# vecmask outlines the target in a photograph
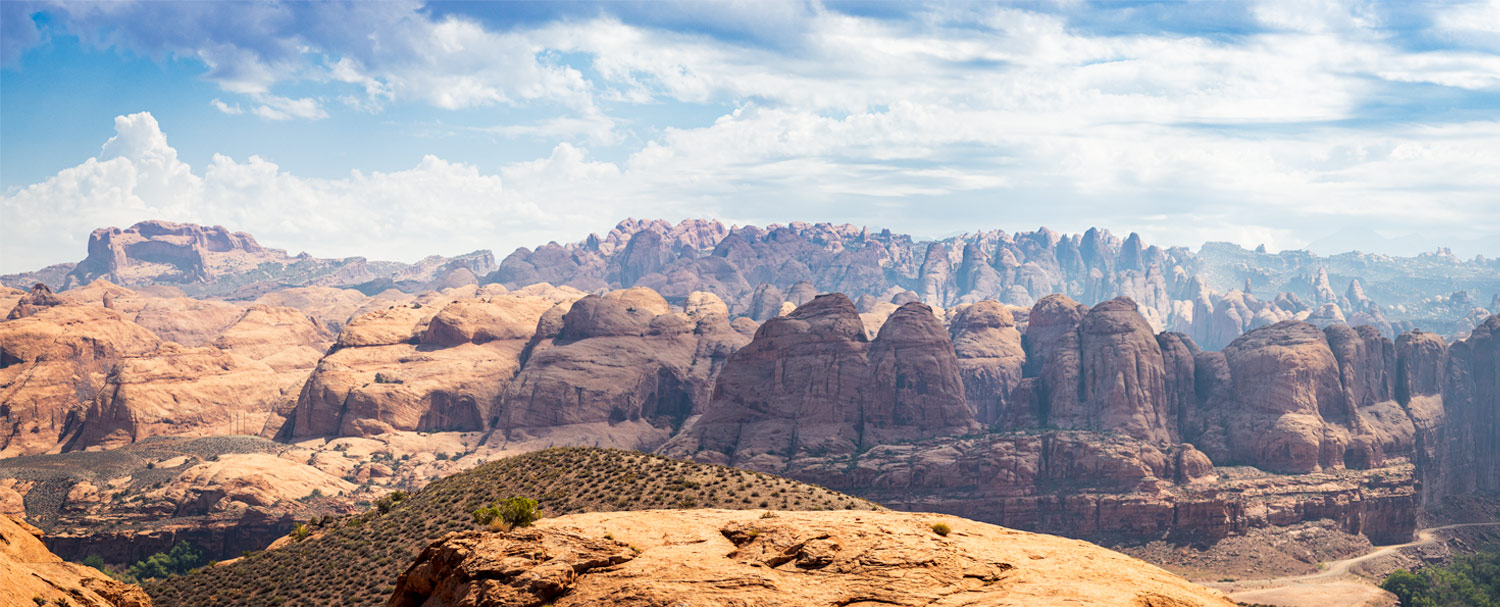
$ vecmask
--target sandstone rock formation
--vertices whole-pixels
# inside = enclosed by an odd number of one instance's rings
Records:
[[[163,340],[175,342],[187,346],[202,346],[210,343],[242,318],[246,311],[243,307],[225,302],[187,298],[152,298],[143,304],[132,319],[137,324],[151,331]]]
[[[1468,338],[1454,343],[1449,347],[1442,396],[1446,418],[1442,428],[1438,457],[1441,465],[1438,481],[1443,495],[1461,495],[1476,492],[1500,492],[1500,315],[1493,315],[1475,328]]]
[[[1286,321],[1247,333],[1224,350],[1230,373],[1231,405],[1217,407],[1224,415],[1230,441],[1230,458],[1276,472],[1301,473],[1327,467],[1342,467],[1353,410],[1344,395],[1337,362],[1322,331],[1309,323]],[[1256,429],[1250,432],[1234,429]]]
[[[520,368],[522,352],[544,312],[558,303],[548,298],[501,295],[486,299],[465,298],[401,305],[356,316],[344,327],[334,348],[320,360],[306,383],[280,436],[294,438],[335,435],[362,436],[401,430],[447,431],[485,429],[495,409],[497,396]]]
[[[1020,404],[1013,394],[1021,382],[1026,357],[1021,334],[1016,328],[1012,312],[998,302],[983,301],[960,307],[953,312],[949,328],[967,401],[977,421],[986,426],[1023,427],[1039,424],[1032,412]]]
[[[636,288],[581,298],[559,316],[543,317],[526,352],[525,365],[504,390],[492,425],[495,431],[488,442],[493,445],[533,441],[655,449],[689,418],[704,411],[718,374],[730,355],[749,340],[730,325],[723,302],[714,295],[700,292],[689,295],[689,313],[675,313],[663,298],[650,290]]]
[[[290,286],[352,286],[372,295],[391,287],[413,293],[465,284],[474,284],[497,269],[492,252],[479,251],[450,258],[431,256],[416,263],[372,262],[360,256],[342,259],[318,259],[304,253],[294,257],[281,250],[261,246],[252,236],[224,228],[163,221],[143,221],[123,230],[115,227],[97,229],[90,235],[86,259],[76,264],[62,264],[39,271],[0,277],[0,282],[12,287],[26,287],[41,281],[60,291],[86,285],[104,279],[124,286],[146,290],[165,285],[179,290],[175,295],[210,295],[249,299]]]
[[[1222,352],[1204,352],[1185,334],[1154,334],[1134,302],[1121,298],[1087,308],[1061,295],[1043,298],[1027,313],[1025,338],[1014,329],[1016,315],[993,301],[959,306],[952,311],[951,342],[922,304],[906,303],[867,343],[864,324],[847,297],[829,294],[764,324],[752,342],[729,359],[708,409],[662,448],[663,453],[778,473],[900,506],[944,511],[993,522],[1072,534],[1179,535],[1212,538],[1254,526],[1284,524],[1303,516],[1335,517],[1345,529],[1385,541],[1403,540],[1414,529],[1418,479],[1441,466],[1434,433],[1442,422],[1435,377],[1444,355],[1441,340],[1421,332],[1403,335],[1400,347],[1371,328],[1318,327],[1302,321],[1285,321],[1253,330]],[[1248,465],[1276,473],[1305,474],[1353,468],[1370,472],[1325,477],[1363,480],[1326,484],[1304,500],[1307,484],[1212,482],[1216,465]],[[1176,492],[1207,482],[1219,492],[1207,500]],[[978,424],[1002,433],[969,437]],[[956,414],[946,406],[957,398],[967,409]]]
[[[690,510],[575,514],[541,521],[536,527],[503,533],[467,532],[450,536],[428,547],[399,579],[389,605],[400,607],[475,605],[664,605],[684,603],[714,606],[777,604],[812,606],[997,604],[1117,606],[1232,606],[1221,593],[1188,582],[1148,564],[1087,543],[1011,530],[951,516],[888,512],[781,512],[762,519],[756,511]]]
[[[843,294],[820,295],[788,315],[767,320],[751,343],[731,356],[715,387],[713,400],[701,416],[664,448],[665,453],[770,471],[783,469],[789,461],[803,454],[849,454],[887,442],[971,432],[980,428],[965,401],[956,358],[945,332],[925,304],[908,303],[895,313],[872,342],[867,340],[862,322],[851,301]]]
[[[115,364],[123,358],[146,355],[160,345],[160,340],[149,331],[127,320],[115,310],[93,306],[58,305],[46,308],[28,316],[0,323],[0,423],[0,455],[7,456],[43,452],[58,448],[62,438],[81,418],[84,407],[102,391]]]
[[[64,604],[82,607],[151,607],[150,598],[137,586],[120,582],[93,568],[64,561],[49,551],[41,540],[42,531],[20,520],[0,513],[0,607],[35,607],[41,604]]]
[[[63,300],[56,296],[47,285],[38,282],[30,291],[18,299],[7,315],[7,321],[34,315],[41,310],[50,307],[58,306],[63,304]]]

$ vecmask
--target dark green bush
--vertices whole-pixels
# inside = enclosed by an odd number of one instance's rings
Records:
[[[143,560],[130,565],[127,569],[129,576],[136,579],[166,578],[171,576],[183,574],[205,563],[202,553],[198,551],[187,541],[176,543],[167,553],[158,552]]]
[[[1397,596],[1402,607],[1500,607],[1500,552],[1482,552],[1477,554],[1456,558],[1452,564],[1442,567],[1425,567],[1414,572],[1402,569],[1392,573],[1382,582],[1381,587]]]

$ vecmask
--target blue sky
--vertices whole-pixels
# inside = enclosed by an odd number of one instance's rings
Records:
[[[578,240],[625,217],[714,217],[733,224],[831,220],[932,235],[990,228],[1137,231],[1153,243],[1194,246],[1206,241],[1404,254],[1446,245],[1461,255],[1500,256],[1500,2],[1041,2],[1003,3],[779,2],[441,3],[2,2],[0,10],[0,273],[82,258],[89,230],[154,218],[226,225],[292,251],[399,259]]]

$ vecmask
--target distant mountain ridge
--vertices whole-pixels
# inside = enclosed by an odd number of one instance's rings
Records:
[[[1089,306],[1121,295],[1134,299],[1153,328],[1186,333],[1204,348],[1219,349],[1248,330],[1286,320],[1306,320],[1322,327],[1332,324],[1371,325],[1388,337],[1416,327],[1457,337],[1500,308],[1500,261],[1481,257],[1462,260],[1442,251],[1411,257],[1348,253],[1324,257],[1305,251],[1265,252],[1217,242],[1205,243],[1196,253],[1187,248],[1150,245],[1134,233],[1122,239],[1101,228],[1070,235],[1043,228],[1030,232],[979,231],[925,242],[903,234],[845,224],[795,222],[765,226],[727,226],[715,220],[626,219],[602,236],[591,234],[577,242],[516,249],[497,265],[493,253],[483,250],[451,258],[433,256],[412,264],[360,258],[322,259],[261,247],[250,235],[212,226],[145,221],[126,229],[102,228],[91,235],[88,255],[82,262],[0,277],[0,284],[26,290],[39,281],[61,291],[104,278],[130,288],[169,287],[195,297],[252,299],[278,288],[305,286],[354,287],[369,296],[392,288],[409,294],[463,285],[498,283],[513,289],[541,282],[593,292],[642,286],[651,288],[677,304],[693,291],[713,292],[725,301],[732,314],[765,320],[785,301],[802,304],[810,293],[849,293],[862,313],[880,304],[917,300],[942,308],[989,299],[1027,308],[1050,293],[1061,293]]]
[[[678,222],[626,219],[602,238],[594,234],[576,243],[516,249],[487,280],[514,288],[541,281],[590,291],[645,285],[675,302],[693,291],[712,292],[725,300],[733,314],[746,314],[759,321],[774,315],[777,298],[803,304],[792,292],[843,292],[854,298],[861,313],[878,304],[917,300],[943,308],[990,299],[1027,308],[1046,295],[1061,293],[1089,306],[1121,295],[1134,299],[1154,328],[1183,332],[1207,349],[1219,349],[1246,331],[1285,320],[1307,320],[1322,327],[1332,324],[1372,325],[1388,337],[1416,327],[1452,336],[1464,334],[1500,306],[1500,260],[1481,258],[1462,260],[1441,252],[1408,258],[1352,253],[1323,257],[1304,251],[1264,252],[1226,243],[1207,243],[1196,253],[1186,248],[1149,245],[1134,233],[1122,240],[1102,228],[1068,236],[1044,228],[1031,232],[978,231],[934,241],[917,241],[907,235],[843,224],[793,222],[785,225],[725,227],[717,221],[694,219]]]

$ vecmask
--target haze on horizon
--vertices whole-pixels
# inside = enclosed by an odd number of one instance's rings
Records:
[[[828,220],[931,236],[986,229],[1138,232],[1151,244],[1197,247],[1207,240],[1336,254],[1352,248],[1402,256],[1449,246],[1459,257],[1500,256],[1500,0],[1419,3],[1089,2],[978,4],[837,2],[361,3],[4,2],[0,22],[0,274],[82,259],[89,230],[156,219],[223,225],[294,253],[398,259],[579,240],[628,216],[669,219],[704,217],[744,225]]]

